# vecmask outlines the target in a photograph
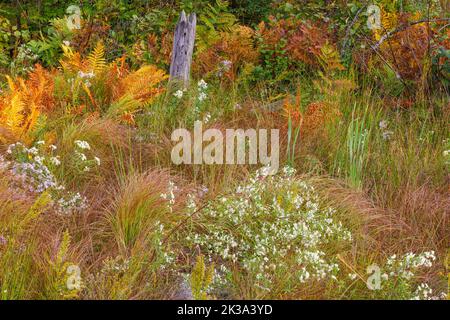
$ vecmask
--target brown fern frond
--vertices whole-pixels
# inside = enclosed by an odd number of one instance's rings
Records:
[[[218,40],[211,47],[207,48],[198,54],[193,65],[193,72],[198,75],[202,75],[215,72],[220,76],[224,76],[230,80],[234,80],[238,73],[243,68],[245,64],[249,64],[256,63],[258,58],[258,53],[253,44],[254,30],[248,27],[237,25],[235,25],[230,32],[221,32]]]
[[[54,105],[53,91],[54,85],[54,74],[45,69],[41,66],[38,63],[35,67],[34,71],[29,74],[29,78],[26,82],[22,84],[22,92],[26,95],[27,103],[34,103],[35,106],[41,110],[46,111],[51,111]]]

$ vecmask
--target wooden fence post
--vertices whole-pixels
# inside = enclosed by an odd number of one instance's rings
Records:
[[[175,29],[170,70],[170,81],[176,80],[183,83],[184,88],[187,88],[189,84],[191,63],[195,40],[196,22],[196,14],[192,13],[187,18],[184,11],[182,11],[178,22]]]

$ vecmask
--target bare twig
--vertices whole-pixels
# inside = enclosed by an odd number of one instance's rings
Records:
[[[384,57],[379,51],[377,47],[376,49],[376,46],[371,44],[371,40],[369,39],[364,35],[362,35],[362,36],[367,42],[371,48],[388,67],[396,74],[396,76],[406,88],[409,88],[408,84],[406,83],[399,73]]]
[[[350,34],[352,28],[358,19],[361,13],[366,7],[368,3],[368,1],[367,0],[359,10],[358,10],[350,24],[347,26],[346,31],[345,37],[344,37],[342,46],[341,51],[341,56],[343,56],[345,52]]]

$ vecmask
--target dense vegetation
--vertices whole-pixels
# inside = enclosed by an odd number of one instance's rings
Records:
[[[449,114],[450,53],[449,2],[392,0],[362,1],[182,0],[102,0],[96,1],[16,0],[0,4],[0,223],[0,299],[380,299],[441,299],[446,298],[449,251],[449,167],[450,163]],[[195,120],[203,121],[203,128],[280,128],[280,171],[272,177],[257,165],[174,165],[171,160],[171,134],[177,127],[192,129]],[[183,90],[168,82],[174,28],[182,10],[197,13],[198,20],[190,87]],[[380,27],[368,28],[368,5],[380,8]]]

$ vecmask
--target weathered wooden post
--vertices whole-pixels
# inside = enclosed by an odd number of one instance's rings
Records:
[[[183,83],[184,88],[187,88],[189,84],[190,72],[195,39],[196,25],[196,13],[191,13],[187,18],[184,11],[182,11],[174,33],[174,37],[170,70],[170,82],[179,81]]]

